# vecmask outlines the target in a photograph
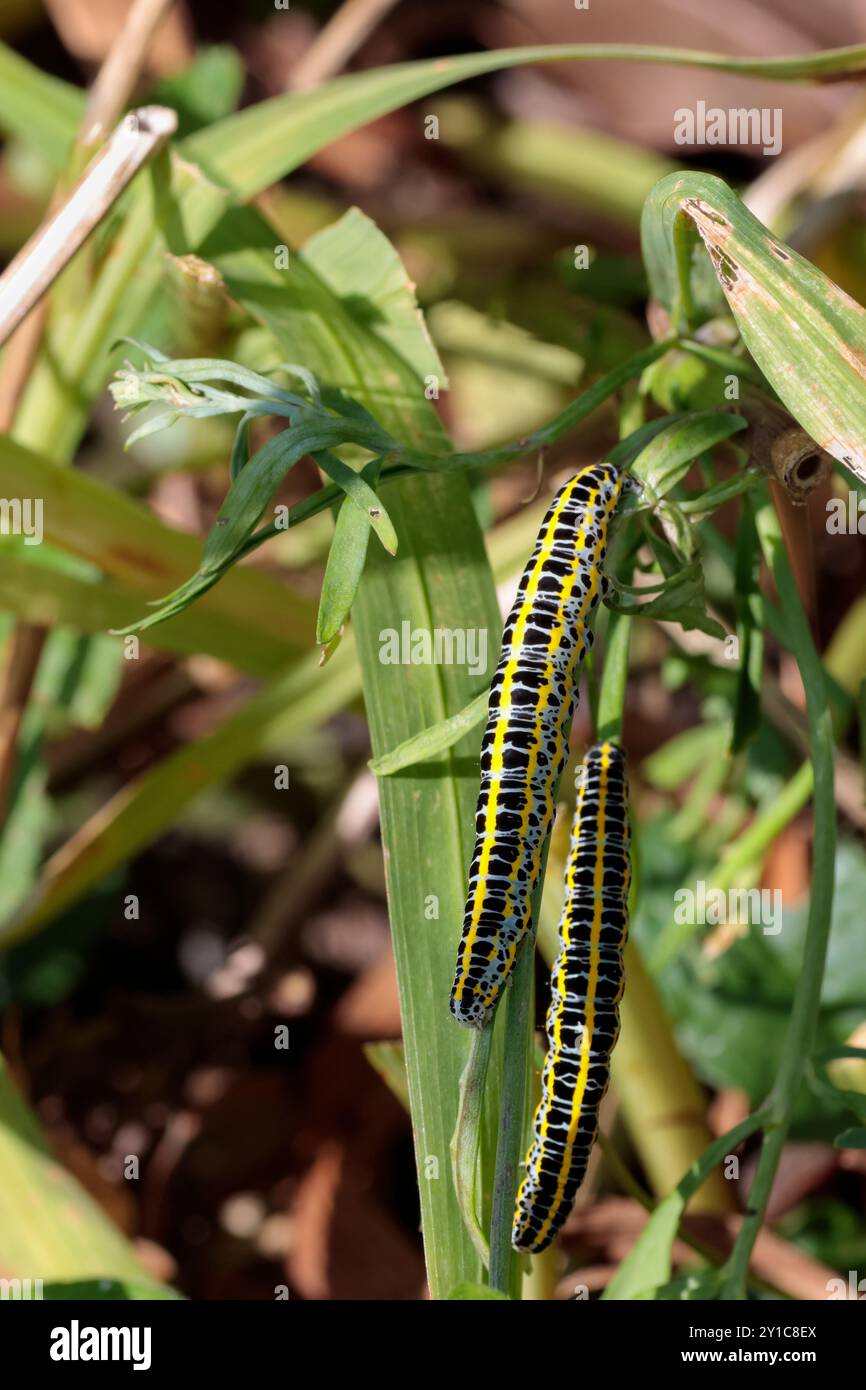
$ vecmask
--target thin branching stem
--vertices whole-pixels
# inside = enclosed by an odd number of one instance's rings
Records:
[[[742,1227],[726,1267],[722,1296],[731,1299],[744,1299],[749,1259],[764,1218],[804,1072],[814,1044],[831,921],[835,874],[836,822],[833,731],[823,670],[782,541],[780,528],[773,510],[767,505],[758,515],[758,527],[765,557],[776,583],[784,615],[787,644],[798,665],[805,690],[814,778],[814,833],[810,903],[804,952],[780,1067],[768,1101],[769,1112],[758,1165]]]

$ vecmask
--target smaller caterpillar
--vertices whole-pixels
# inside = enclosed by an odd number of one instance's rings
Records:
[[[560,925],[560,950],[552,970],[550,1004],[546,1021],[548,1051],[542,1078],[542,1098],[534,1118],[534,1138],[526,1159],[525,1174],[517,1199],[511,1239],[516,1250],[538,1253],[546,1248],[567,1218],[598,1132],[598,1109],[608,1086],[610,1057],[619,1033],[619,1005],[623,989],[622,954],[628,932],[628,895],[630,880],[628,793],[622,749],[606,741],[588,750],[580,771],[570,851],[565,876],[565,898]]]

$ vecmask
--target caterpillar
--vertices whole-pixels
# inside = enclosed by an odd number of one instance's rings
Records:
[[[577,700],[575,670],[593,641],[589,621],[607,585],[600,569],[606,552],[609,523],[622,493],[623,479],[615,465],[604,461],[588,465],[559,490],[545,516],[504,630],[501,655],[491,685],[487,723],[481,747],[481,782],[475,822],[476,838],[450,1005],[454,1018],[468,1026],[483,1027],[491,1016],[531,919],[531,899],[538,881],[543,848],[552,823],[555,791],[566,759],[569,724]]]
[[[533,1141],[526,1158],[525,1173],[517,1198],[511,1239],[515,1249],[537,1253],[548,1245],[568,1215],[598,1132],[598,1109],[608,1086],[610,1056],[619,1034],[619,1004],[623,989],[622,954],[628,932],[628,894],[630,882],[628,795],[623,753],[617,745],[606,741],[589,749],[580,772],[570,851],[565,876],[565,898],[560,924],[560,950],[552,970],[550,1004],[546,1021],[548,1051],[542,1078],[542,1097],[535,1115]]]

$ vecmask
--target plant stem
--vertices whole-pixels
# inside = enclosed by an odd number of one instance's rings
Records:
[[[765,1214],[806,1063],[812,1051],[816,1029],[831,921],[835,873],[836,827],[833,732],[823,671],[784,547],[777,518],[768,505],[758,514],[758,528],[765,557],[775,579],[784,616],[789,649],[797,661],[805,690],[814,777],[814,835],[809,915],[801,969],[779,1070],[769,1100],[769,1117],[765,1127],[761,1153],[744,1220],[726,1268],[722,1298],[743,1299],[749,1259]]]
[[[677,273],[677,293],[672,309],[673,324],[677,333],[687,336],[694,325],[695,312],[691,286],[691,254],[694,234],[692,222],[681,210],[674,221],[673,231],[674,239],[674,254]]]
[[[534,992],[534,935],[525,942],[513,974],[506,1013],[502,1095],[491,1220],[489,1281],[490,1287],[519,1298],[520,1262],[510,1244],[515,1195],[525,1126],[531,1029],[531,1008]],[[535,920],[537,901],[533,904]]]
[[[473,1032],[469,1057],[460,1082],[460,1099],[457,1121],[450,1146],[453,1176],[458,1203],[466,1228],[483,1263],[487,1266],[489,1262],[489,1250],[479,1220],[479,1204],[477,1198],[477,1179],[485,1085],[489,1066],[493,1029],[489,1027]]]
[[[530,1014],[534,971],[534,950],[525,944],[514,972],[505,1025],[504,1077],[491,1226],[489,1280],[491,1286],[507,1293],[513,1286],[514,1260],[510,1242],[513,1209],[525,1116],[531,1030]],[[610,612],[604,670],[599,696],[598,719],[599,737],[618,737],[621,731],[628,667],[631,620]],[[533,902],[533,922],[538,921],[549,842],[543,857],[541,873]]]
[[[599,696],[596,727],[598,740],[620,739],[621,735],[628,673],[629,649],[632,618],[619,612],[611,611],[609,615],[605,649],[604,669]]]

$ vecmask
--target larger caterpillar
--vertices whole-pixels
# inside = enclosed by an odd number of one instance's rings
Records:
[[[491,1015],[531,919],[531,899],[539,877],[542,852],[552,822],[555,792],[567,754],[567,733],[577,697],[575,669],[593,641],[588,624],[606,585],[601,568],[606,551],[609,523],[619,501],[624,482],[616,467],[606,461],[586,466],[557,493],[545,517],[504,630],[502,653],[491,684],[487,724],[481,748],[481,783],[476,815],[476,839],[450,1006],[456,1020],[481,1028]]]
[[[526,1159],[525,1175],[517,1199],[512,1235],[515,1249],[537,1253],[547,1246],[568,1215],[598,1132],[598,1109],[608,1086],[610,1057],[619,1033],[619,1004],[623,989],[622,954],[628,932],[628,895],[630,880],[628,795],[622,750],[606,741],[591,748],[582,764],[565,885],[565,899],[560,925],[561,948],[552,970],[550,1004],[546,1021],[548,1052],[542,1079],[542,1097],[534,1119],[534,1139]]]

